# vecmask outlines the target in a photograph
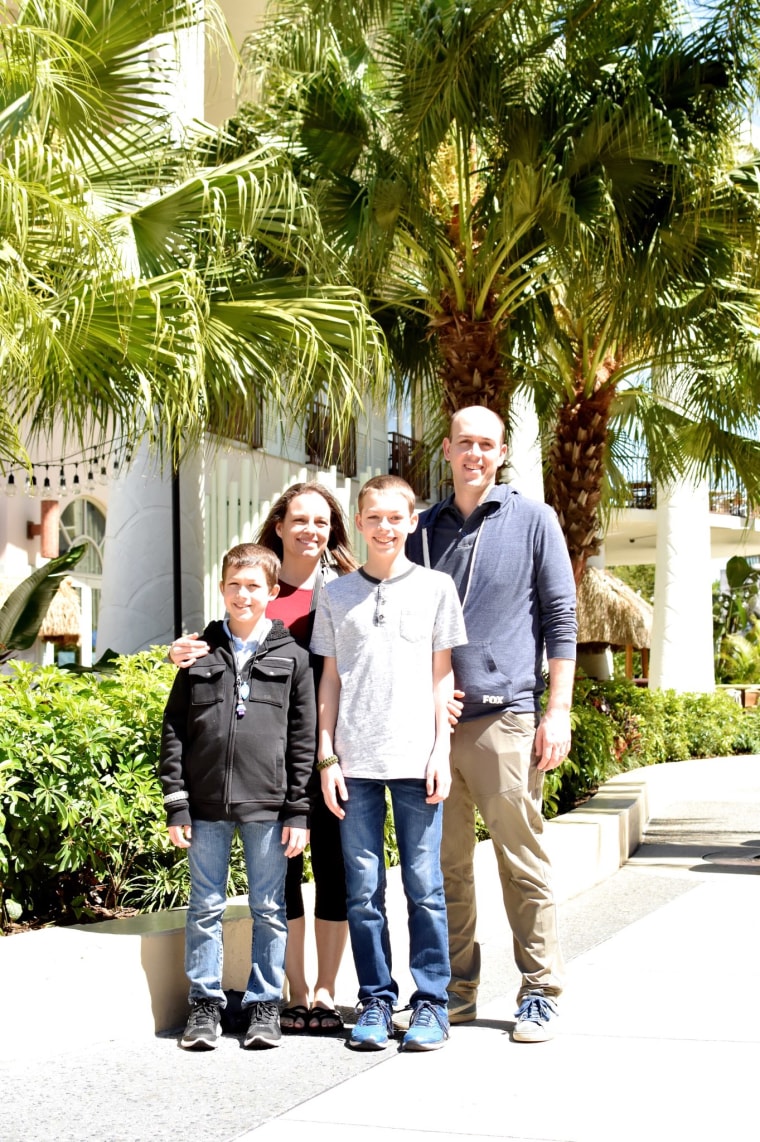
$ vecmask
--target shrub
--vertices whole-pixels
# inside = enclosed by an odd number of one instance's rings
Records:
[[[760,752],[760,711],[745,711],[724,691],[707,694],[679,694],[675,692],[642,689],[627,681],[604,682],[578,679],[572,712],[573,742],[568,760],[545,778],[545,813],[547,817],[569,810],[592,794],[612,774],[639,766],[676,761],[688,758]]]
[[[0,678],[0,885],[7,915],[70,921],[106,914],[130,901],[139,907],[173,904],[183,889],[184,873],[169,847],[156,771],[163,708],[174,673],[157,651],[118,659],[114,674],[77,674],[13,662],[10,675]]]
[[[126,908],[150,911],[185,903],[189,887],[186,855],[169,844],[157,772],[162,714],[174,673],[159,647],[149,652],[116,659],[114,673],[75,673],[14,662],[8,675],[0,676],[0,894],[4,927],[16,921],[66,923],[100,918]],[[689,757],[760,752],[760,710],[742,710],[724,691],[705,696],[643,690],[627,682],[602,683],[579,679],[572,713],[573,745],[568,762],[544,777],[545,812],[548,817],[575,807],[617,771]],[[246,882],[242,846],[236,841],[231,862],[230,893],[244,892]],[[394,827],[389,815],[385,835],[386,861],[397,864]],[[488,835],[478,818],[478,837]]]

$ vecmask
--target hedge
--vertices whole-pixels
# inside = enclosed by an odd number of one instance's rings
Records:
[[[187,862],[183,853],[168,843],[157,772],[162,712],[175,671],[165,660],[163,647],[118,659],[113,673],[77,673],[13,661],[8,674],[0,676],[0,890],[2,930],[21,924],[86,922],[132,910],[151,911],[184,903],[187,896]],[[603,684],[580,680],[572,713],[574,741],[569,760],[545,780],[545,809],[547,817],[574,807],[616,771],[693,757],[760,752],[760,713],[744,711],[723,692],[705,696],[641,690],[628,683]],[[236,893],[245,889],[244,861],[238,845],[233,854],[229,892]],[[393,830],[390,821],[386,836],[389,862],[394,863]]]

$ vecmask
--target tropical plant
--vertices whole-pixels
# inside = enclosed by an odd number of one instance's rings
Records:
[[[12,591],[0,608],[0,663],[5,662],[15,654],[31,647],[37,637],[50,605],[63,579],[77,565],[84,555],[88,545],[84,543],[72,547],[64,554],[50,560],[33,572]]]
[[[760,568],[753,566],[744,556],[733,556],[727,562],[725,570],[727,590],[718,592],[714,601],[714,626],[716,645],[726,636],[747,631],[753,618],[758,614],[758,597],[760,593]]]
[[[267,140],[233,162],[217,163],[218,133],[203,124],[184,125],[173,110],[171,91],[182,65],[182,33],[221,23],[217,5],[199,0],[45,0],[0,4],[0,463],[20,458],[22,443],[11,426],[23,421],[26,434],[45,433],[55,424],[91,447],[94,434],[111,435],[115,423],[131,439],[146,434],[154,442],[193,442],[208,425],[218,428],[229,414],[250,427],[258,406],[257,395],[266,395],[297,417],[324,385],[343,417],[382,375],[381,340],[357,290],[335,275],[333,259],[305,190],[297,185],[274,140]]]
[[[531,390],[548,432],[548,497],[562,519],[577,575],[596,546],[604,496],[623,481],[616,460],[642,438],[658,477],[710,462],[731,463],[757,495],[760,464],[750,425],[756,406],[758,190],[752,162],[739,164],[735,153],[741,114],[756,91],[759,17],[752,2],[718,3],[705,24],[691,32],[674,4],[619,0],[553,6],[524,0],[337,5],[327,0],[290,4],[285,0],[273,9],[280,16],[249,41],[248,62],[263,91],[262,105],[245,108],[246,121],[289,138],[296,172],[319,188],[321,218],[383,321],[401,381],[449,410],[471,403],[488,403],[508,418],[512,396],[520,384]]]

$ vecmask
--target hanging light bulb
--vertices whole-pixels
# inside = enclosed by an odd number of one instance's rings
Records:
[[[14,473],[11,471],[8,476],[7,483],[7,495],[11,497],[15,496],[17,492],[16,482]]]
[[[108,473],[107,468],[105,462],[105,455],[102,459],[98,478],[98,482],[104,486],[108,484]]]
[[[95,478],[94,469],[97,457],[93,457],[90,462],[86,481],[86,489],[88,493],[93,493],[95,489]]]
[[[43,482],[42,494],[44,498],[50,498],[51,488],[49,473],[49,465],[45,464],[45,476]]]
[[[64,497],[67,493],[67,485],[64,467],[62,462],[61,464],[59,478],[59,485],[58,490],[59,496]]]
[[[38,491],[38,483],[33,467],[31,476],[27,475],[25,486],[25,493],[31,498],[37,497]]]
[[[81,490],[80,479],[78,471],[78,462],[75,466],[75,471],[72,483],[72,490],[74,494],[79,494]]]

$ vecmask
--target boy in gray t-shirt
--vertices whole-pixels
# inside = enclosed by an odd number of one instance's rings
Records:
[[[404,481],[391,475],[371,478],[360,491],[356,524],[368,544],[368,557],[364,567],[325,586],[316,613],[311,650],[325,659],[319,694],[319,768],[326,805],[340,820],[348,895],[349,930],[359,984],[360,1014],[349,1044],[358,1049],[384,1049],[392,1032],[392,1009],[398,1000],[398,986],[391,974],[385,895],[384,832],[387,788],[390,792],[409,916],[410,968],[416,987],[411,999],[412,1015],[401,1049],[426,1050],[440,1048],[448,1037],[447,988],[450,977],[446,915],[439,855],[443,801],[450,791],[450,731],[447,704],[453,695],[451,648],[467,642],[460,603],[451,577],[411,564],[404,552],[406,538],[417,525],[414,493]]]

